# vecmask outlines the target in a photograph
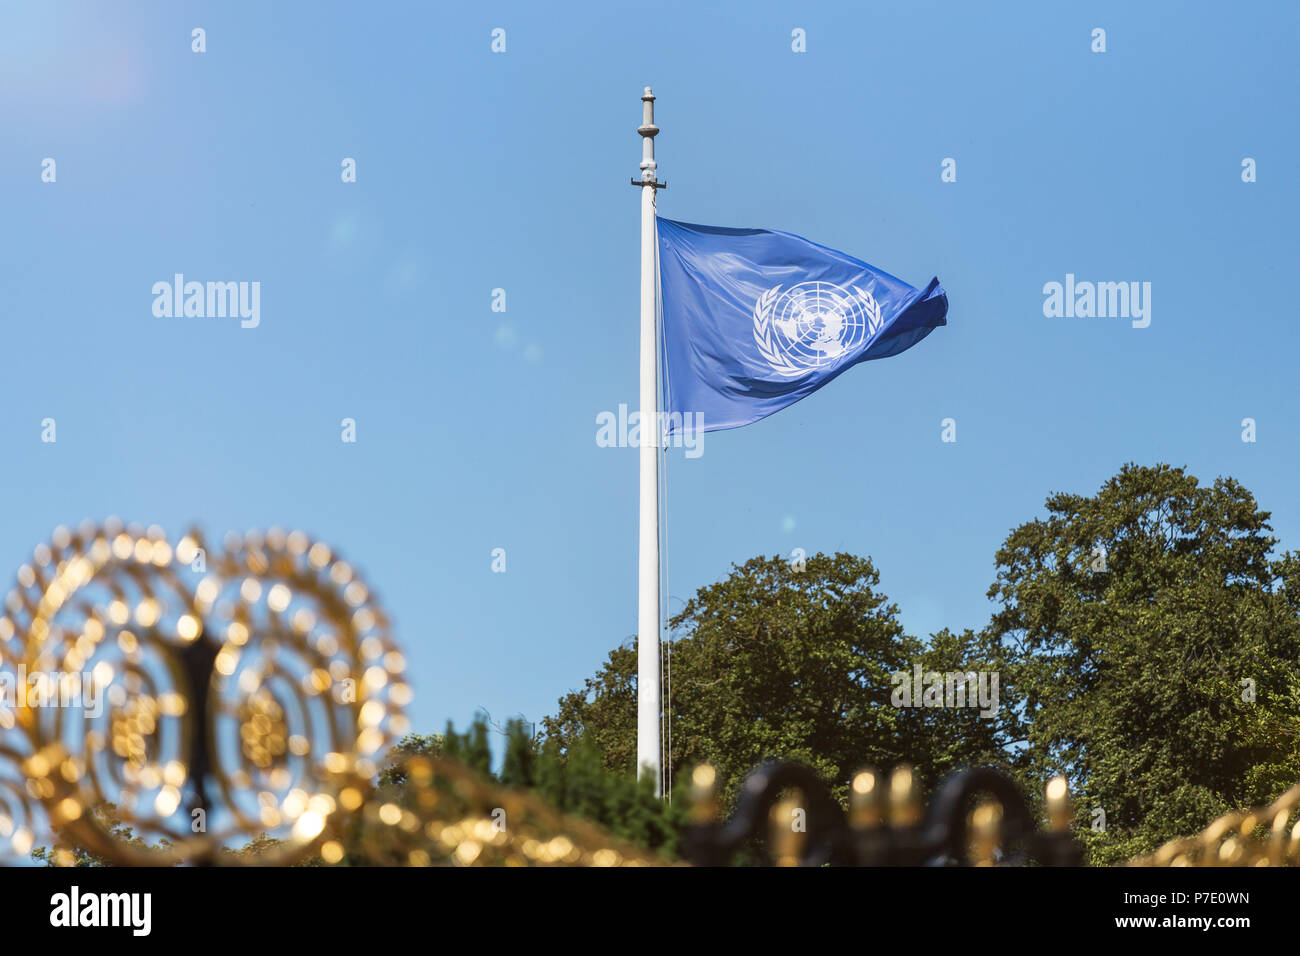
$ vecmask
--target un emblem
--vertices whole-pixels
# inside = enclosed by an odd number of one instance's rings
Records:
[[[854,351],[878,331],[881,324],[881,308],[870,292],[859,286],[843,287],[829,282],[811,281],[791,286],[783,292],[780,285],[767,290],[757,299],[754,309],[754,336],[759,352],[778,376],[793,377],[834,365],[843,355]]]

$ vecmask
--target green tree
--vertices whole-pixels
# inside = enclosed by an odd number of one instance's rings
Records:
[[[1011,683],[1012,651],[990,630],[953,632],[945,629],[931,636],[917,658],[923,673],[975,673],[992,694],[992,705],[909,709],[900,725],[901,743],[917,764],[924,784],[933,785],[942,774],[955,769],[980,765],[995,766],[1015,776],[1023,763],[1018,754],[1027,734]],[[1036,788],[1037,783],[1021,777],[1028,794]]]
[[[536,779],[537,789],[541,797],[556,807],[561,808],[567,804],[566,781],[564,770],[564,761],[558,737],[545,737],[542,744],[536,769]]]
[[[523,719],[510,719],[504,728],[505,743],[500,772],[492,773],[487,720],[480,713],[465,733],[458,733],[450,722],[442,736],[410,735],[398,744],[386,762],[391,769],[406,755],[423,753],[459,760],[490,782],[521,789],[532,789],[558,812],[582,817],[605,828],[611,835],[670,857],[675,856],[690,804],[685,789],[680,787],[669,802],[655,796],[652,780],[637,780],[629,769],[607,770],[596,742],[582,734],[564,749],[556,738],[534,739]],[[405,773],[390,772],[381,779],[383,799],[403,804],[408,782]],[[365,863],[365,856],[359,832],[345,856],[345,863]],[[437,739],[439,753],[431,753],[425,742]],[[454,804],[456,794],[448,792],[445,799]]]
[[[681,637],[663,648],[670,655],[671,766],[676,780],[692,765],[707,761],[718,768],[729,798],[744,775],[764,759],[776,757],[806,762],[843,796],[852,773],[866,763],[885,769],[904,761],[914,763],[927,783],[953,767],[974,763],[1007,761],[1000,742],[1015,717],[1008,708],[1002,720],[980,720],[975,713],[899,708],[891,704],[894,673],[911,674],[914,663],[966,670],[1000,665],[1002,649],[984,634],[937,634],[929,647],[904,634],[896,609],[878,589],[879,576],[870,559],[843,553],[808,557],[801,568],[779,557],[757,557],[736,568],[724,581],[700,589],[670,624]],[[630,771],[635,757],[636,653],[624,645],[613,650],[601,670],[580,689],[562,698],[556,715],[545,720],[546,734],[567,749],[585,736],[597,747],[608,770]]]
[[[388,785],[404,783],[406,776],[403,759],[412,756],[443,757],[445,735],[433,733],[425,735],[411,733],[403,737],[390,751],[378,779],[379,785]]]
[[[502,785],[516,787],[532,787],[535,783],[535,766],[538,756],[536,743],[531,736],[524,720],[520,718],[514,718],[507,721],[505,732],[507,740],[502,769],[499,778]]]
[[[488,735],[488,728],[485,719],[479,717],[473,723],[466,737],[462,739],[461,755],[463,760],[468,766],[484,775],[490,775],[492,759]]]
[[[134,834],[133,828],[122,821],[116,804],[108,801],[93,806],[90,812],[97,826],[115,840],[138,849],[147,850],[165,849],[170,846],[170,841],[161,838],[158,845],[150,845]],[[34,861],[50,866],[103,867],[112,865],[99,856],[80,847],[56,844],[52,847],[38,846],[31,851],[30,856]]]
[[[1127,465],[1092,497],[1055,493],[1046,501],[1047,517],[1016,527],[997,554],[997,579],[988,594],[1000,604],[991,633],[1014,650],[1011,683],[1029,729],[1025,760],[1038,781],[1057,771],[1069,774],[1081,812],[1081,833],[1094,863],[1115,863],[1178,836],[1197,832],[1223,811],[1269,800],[1300,776],[1295,665],[1300,648],[1296,615],[1300,565],[1289,556],[1272,563],[1268,518],[1243,486],[1225,477],[1206,487],[1180,467]],[[1090,827],[1097,809],[1105,811],[1105,832]]]

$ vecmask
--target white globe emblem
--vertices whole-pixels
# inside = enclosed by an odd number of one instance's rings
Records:
[[[778,285],[759,296],[754,309],[754,337],[760,353],[778,375],[794,377],[816,369],[832,366],[844,355],[855,350],[879,330],[881,309],[872,295],[860,286],[843,287],[829,282],[812,281],[796,284],[784,290]]]

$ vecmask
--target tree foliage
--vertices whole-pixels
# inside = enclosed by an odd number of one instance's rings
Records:
[[[450,724],[444,738],[462,758],[473,741],[482,741],[480,754],[488,758],[467,762],[482,775],[504,786],[532,789],[558,811],[582,817],[605,828],[611,835],[670,857],[675,856],[688,808],[686,789],[679,787],[669,802],[655,796],[651,778],[638,779],[629,769],[608,769],[599,746],[590,736],[582,735],[563,748],[557,739],[534,740],[522,719],[506,722],[504,752],[500,772],[492,773],[486,722],[479,716],[466,734],[458,735]]]
[[[1268,516],[1241,485],[1229,478],[1204,486],[1181,468],[1127,466],[1091,497],[1059,493],[1047,499],[1047,517],[1016,527],[997,554],[997,580],[988,593],[999,605],[991,631],[1014,650],[1011,680],[1029,730],[1025,760],[1037,780],[1059,771],[1069,775],[1085,817],[1082,832],[1095,862],[1115,862],[1201,828],[1229,809],[1266,801],[1300,778],[1296,668],[1300,645],[1297,623],[1297,562],[1288,555],[1274,563]],[[1104,811],[1105,831],[1091,827],[1098,810]]]
[[[91,808],[90,813],[99,827],[117,841],[143,850],[164,849],[170,845],[166,839],[161,839],[158,845],[150,845],[134,833],[134,829],[122,820],[116,804],[109,802],[102,802]],[[51,847],[37,846],[29,853],[32,860],[45,866],[102,867],[111,865],[101,857],[80,847],[56,841]]]
[[[925,669],[983,669],[1000,667],[1001,649],[973,632],[937,634],[928,646],[904,634],[897,609],[878,589],[879,575],[868,557],[816,554],[797,566],[779,557],[758,557],[734,569],[724,581],[702,588],[669,623],[680,637],[663,648],[671,658],[671,764],[675,780],[696,763],[707,762],[717,767],[730,796],[746,772],[768,757],[804,761],[842,794],[853,772],[865,764],[888,768],[907,760],[929,780],[956,766],[1005,760],[998,742],[1003,723],[978,718],[973,710],[961,713],[891,706],[892,675],[911,672],[917,662]],[[627,771],[635,762],[636,653],[624,645],[613,650],[599,672],[580,689],[561,699],[558,713],[544,722],[546,734],[565,749],[584,734],[599,748],[607,769]]]
[[[742,775],[768,756],[805,761],[841,792],[857,766],[914,763],[926,784],[959,765],[995,764],[1019,777],[1032,801],[1050,775],[1067,773],[1080,810],[1079,831],[1093,862],[1114,863],[1201,829],[1224,811],[1267,802],[1300,778],[1300,556],[1275,556],[1268,513],[1231,477],[1204,486],[1180,467],[1127,465],[1094,495],[1051,494],[1045,516],[1015,527],[997,553],[993,620],[979,631],[940,632],[923,641],[906,635],[869,559],[845,554],[813,556],[802,569],[776,557],[751,559],[717,584],[701,588],[671,623],[671,763],[675,776],[702,760],[718,766],[731,794]],[[630,769],[635,755],[637,654],[627,645],[615,648],[595,676],[561,700],[545,731],[561,751],[583,736],[598,746],[607,769]],[[991,721],[969,708],[892,707],[890,676],[919,666],[925,671],[991,671],[999,676],[1000,707]]]

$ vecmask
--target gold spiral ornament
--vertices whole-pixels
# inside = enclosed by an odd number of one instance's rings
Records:
[[[0,864],[16,863],[26,858],[34,846],[37,834],[45,831],[49,827],[39,809],[39,801],[28,792],[27,779],[21,772],[22,758],[18,752],[0,743]]]
[[[410,697],[402,657],[391,642],[388,619],[352,566],[302,532],[269,531],[227,536],[220,552],[209,551],[198,531],[171,545],[160,528],[126,527],[113,521],[59,530],[20,568],[0,621],[0,665],[12,688],[0,701],[0,846],[21,857],[44,823],[67,842],[114,864],[287,863],[313,852],[361,807],[381,754],[408,729],[402,712]],[[265,833],[254,854],[225,852]]]
[[[1169,841],[1151,853],[1134,858],[1126,865],[1144,867],[1195,867],[1230,866],[1275,867],[1300,865],[1300,784],[1295,784],[1267,806],[1231,812],[1215,820],[1198,835]]]
[[[385,785],[382,780],[368,797],[349,846],[367,864],[388,866],[525,867],[628,867],[669,865],[671,861],[653,852],[619,839],[589,821],[560,813],[534,793],[490,783],[456,760],[398,755],[385,768],[402,779],[402,786]],[[326,863],[337,862],[344,850],[340,844],[326,843],[321,854]]]

